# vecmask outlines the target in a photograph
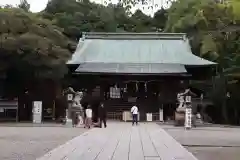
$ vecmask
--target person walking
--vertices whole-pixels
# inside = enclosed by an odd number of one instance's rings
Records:
[[[92,110],[90,106],[91,105],[88,105],[86,111],[85,110],[86,114],[85,127],[84,128],[88,127],[90,129],[91,128],[92,118]]]
[[[84,108],[81,106],[79,114],[79,126],[84,124],[84,114],[85,116],[84,112]]]
[[[77,125],[77,120],[78,122],[77,117],[76,108],[79,106],[77,104],[74,100],[72,106],[71,111],[71,115],[72,123],[72,127],[76,127]]]
[[[137,126],[138,122],[138,108],[135,104],[131,109],[132,117],[132,125],[134,125],[134,121]]]
[[[106,120],[106,110],[103,103],[101,103],[99,108],[98,113],[100,121],[99,127],[102,128],[102,124],[103,122],[105,129],[107,127]]]

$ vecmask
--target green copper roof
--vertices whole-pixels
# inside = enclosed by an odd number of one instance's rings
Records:
[[[189,44],[188,40],[184,34],[180,33],[176,34],[170,33],[85,33],[80,40],[77,48],[75,52],[72,57],[72,59],[68,61],[68,64],[78,64],[89,63],[93,64],[112,63],[118,64],[122,63],[129,64],[171,64],[189,66],[199,66],[212,65],[216,63],[214,63],[196,56],[192,53]]]

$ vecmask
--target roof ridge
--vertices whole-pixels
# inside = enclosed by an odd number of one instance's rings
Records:
[[[155,32],[144,32],[142,33],[126,32],[119,33],[115,32],[83,32],[82,37],[84,39],[115,39],[136,39],[140,40],[147,39],[162,39],[179,40],[185,40],[186,38],[186,34],[184,33],[173,33]]]

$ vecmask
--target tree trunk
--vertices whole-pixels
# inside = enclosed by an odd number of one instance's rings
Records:
[[[227,100],[225,97],[224,102],[221,109],[223,121],[224,124],[228,124],[229,121],[228,120],[227,107]]]
[[[221,84],[222,83],[223,90],[222,94],[223,94],[222,96],[223,100],[223,104],[221,105],[221,109],[223,121],[224,124],[228,124],[229,121],[228,120],[227,108],[228,104],[228,100],[226,96],[227,91],[227,87],[226,89],[227,85],[226,78],[224,76],[222,72],[220,74],[220,79],[222,80]]]
[[[234,106],[234,122],[237,126],[239,122],[238,121],[238,110],[236,106]]]

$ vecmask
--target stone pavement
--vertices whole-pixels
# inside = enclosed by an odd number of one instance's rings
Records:
[[[154,123],[142,123],[137,126],[131,126],[131,123],[112,122],[108,124],[108,128],[96,128],[92,129],[60,146],[51,151],[42,157],[41,157],[36,160],[197,160],[194,156],[183,147],[174,139],[167,133],[158,125]]]
[[[214,147],[240,147],[240,128],[230,128],[210,127],[203,127],[191,128],[193,129],[187,131],[182,127],[178,127],[162,125],[160,127],[167,131],[167,133],[174,137],[178,142],[185,146],[194,146],[199,147],[197,146]]]
[[[240,160],[240,129],[239,127],[235,128],[231,127],[232,128],[216,127],[198,127],[187,131],[182,128],[184,127],[176,127],[168,125],[161,125],[161,128],[166,129],[167,133],[174,137],[178,142],[185,146],[185,148],[189,150],[191,152],[200,160]]]
[[[35,160],[39,157],[42,156],[50,151],[55,148],[78,136],[87,130],[83,128],[69,128],[62,126],[51,124],[47,125],[43,124],[39,127],[30,123],[21,124],[17,123],[13,124],[6,124],[0,123],[0,160]],[[8,125],[12,127],[4,127]]]

